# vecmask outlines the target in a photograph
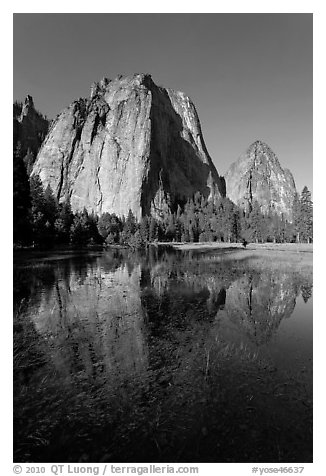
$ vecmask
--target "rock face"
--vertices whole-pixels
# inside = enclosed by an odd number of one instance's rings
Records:
[[[137,218],[150,213],[157,216],[167,209],[175,209],[178,203],[184,202],[197,191],[214,201],[225,194],[225,183],[219,176],[205,147],[197,114],[194,105],[184,93],[158,87],[146,73],[125,77],[119,76],[114,80],[105,79],[92,85],[90,98],[75,101],[59,115],[53,124],[42,146],[32,173],[38,174],[45,186],[50,185],[59,200],[70,197],[72,209],[76,211],[85,208],[98,214],[108,212],[126,216],[130,208]]]
[[[44,117],[35,109],[33,99],[32,97],[28,95],[23,103],[14,103],[13,126],[13,133],[14,151],[16,148],[19,141],[20,143],[23,157],[27,154],[29,162],[34,162],[41,145],[48,131],[49,124],[48,120]]]
[[[247,211],[251,209],[254,202],[258,202],[263,213],[274,212],[290,220],[292,219],[293,203],[296,192],[295,182],[291,173],[288,169],[282,169],[277,157],[267,144],[257,139],[238,160],[231,165],[225,176],[227,196],[235,203]]]

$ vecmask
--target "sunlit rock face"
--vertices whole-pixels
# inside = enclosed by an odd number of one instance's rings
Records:
[[[229,319],[245,334],[254,342],[257,344],[268,342],[279,326],[282,320],[291,316],[295,307],[298,290],[291,275],[287,273],[277,272],[271,272],[257,275],[245,275],[241,278],[233,282],[227,290],[225,308],[225,312]]]
[[[32,173],[38,174],[45,186],[50,185],[59,200],[70,197],[73,211],[85,209],[98,213],[108,212],[126,216],[130,208],[137,218],[150,213],[158,217],[164,210],[173,209],[198,191],[213,201],[226,194],[224,180],[219,177],[205,146],[197,113],[192,102],[184,93],[157,87],[148,74],[136,74],[128,77],[119,76],[114,80],[105,79],[92,85],[90,98],[76,100],[56,118],[42,146]]]
[[[226,189],[227,196],[235,203],[247,211],[251,209],[255,200],[259,204],[262,212],[266,214],[271,211],[283,216],[292,221],[293,205],[296,192],[295,182],[291,173],[288,169],[283,169],[277,157],[267,144],[257,139],[237,161],[232,164],[225,175]]]
[[[71,375],[77,372],[82,372],[89,377],[95,376],[99,372],[108,380],[141,372],[147,367],[147,352],[143,334],[144,330],[144,316],[142,310],[140,298],[140,266],[135,266],[131,271],[126,265],[122,265],[116,269],[108,272],[101,272],[99,268],[92,266],[78,270],[69,270],[69,274],[61,277],[57,276],[55,284],[46,290],[35,304],[33,320],[37,331],[51,343],[53,362],[59,372],[64,375]]]

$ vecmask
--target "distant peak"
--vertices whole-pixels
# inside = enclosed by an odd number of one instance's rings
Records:
[[[249,146],[247,150],[247,154],[250,155],[253,153],[257,154],[258,153],[262,153],[267,155],[271,157],[275,156],[275,154],[269,145],[265,142],[261,140],[256,140]]]
[[[32,114],[35,113],[34,103],[33,100],[32,96],[28,95],[27,95],[24,102],[19,120],[22,121],[24,117],[28,115],[32,112]]]
[[[24,102],[24,106],[27,107],[34,108],[34,104],[33,99],[31,95],[27,95]]]
[[[259,139],[255,140],[250,146],[251,147],[255,146],[255,147],[259,146],[264,147],[269,147],[265,142]]]

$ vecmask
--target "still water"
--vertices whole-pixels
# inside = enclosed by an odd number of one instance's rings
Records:
[[[278,268],[256,270],[249,261],[232,259],[232,253],[161,252],[153,248],[143,257],[124,250],[55,253],[44,255],[17,255],[14,266],[14,461],[45,462],[98,461],[160,462],[312,462],[312,283],[310,278],[297,272],[287,272]]]

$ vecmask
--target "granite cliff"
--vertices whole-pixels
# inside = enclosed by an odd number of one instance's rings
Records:
[[[283,169],[277,157],[267,144],[259,140],[255,141],[239,159],[230,166],[225,176],[226,188],[226,194],[232,201],[247,211],[250,210],[254,202],[258,202],[263,213],[274,212],[290,220],[292,219],[293,205],[296,192],[295,182],[291,173],[288,169]]]
[[[184,93],[158,87],[149,74],[136,74],[132,76],[119,76],[114,80],[104,79],[92,85],[89,98],[76,100],[58,115],[40,149],[32,174],[39,174],[44,186],[50,185],[60,202],[69,196],[73,211],[85,209],[98,213],[108,212],[126,216],[130,208],[137,218],[150,213],[157,217],[167,209],[174,210],[178,203],[183,203],[198,191],[213,201],[225,195],[225,182],[219,177],[205,146],[197,113],[193,103]]]
[[[25,99],[24,103],[14,102],[13,121],[13,147],[15,151],[19,142],[22,156],[27,167],[28,172],[30,172],[35,161],[37,154],[48,131],[49,125],[49,121],[40,113],[35,109],[33,99],[29,94]]]

